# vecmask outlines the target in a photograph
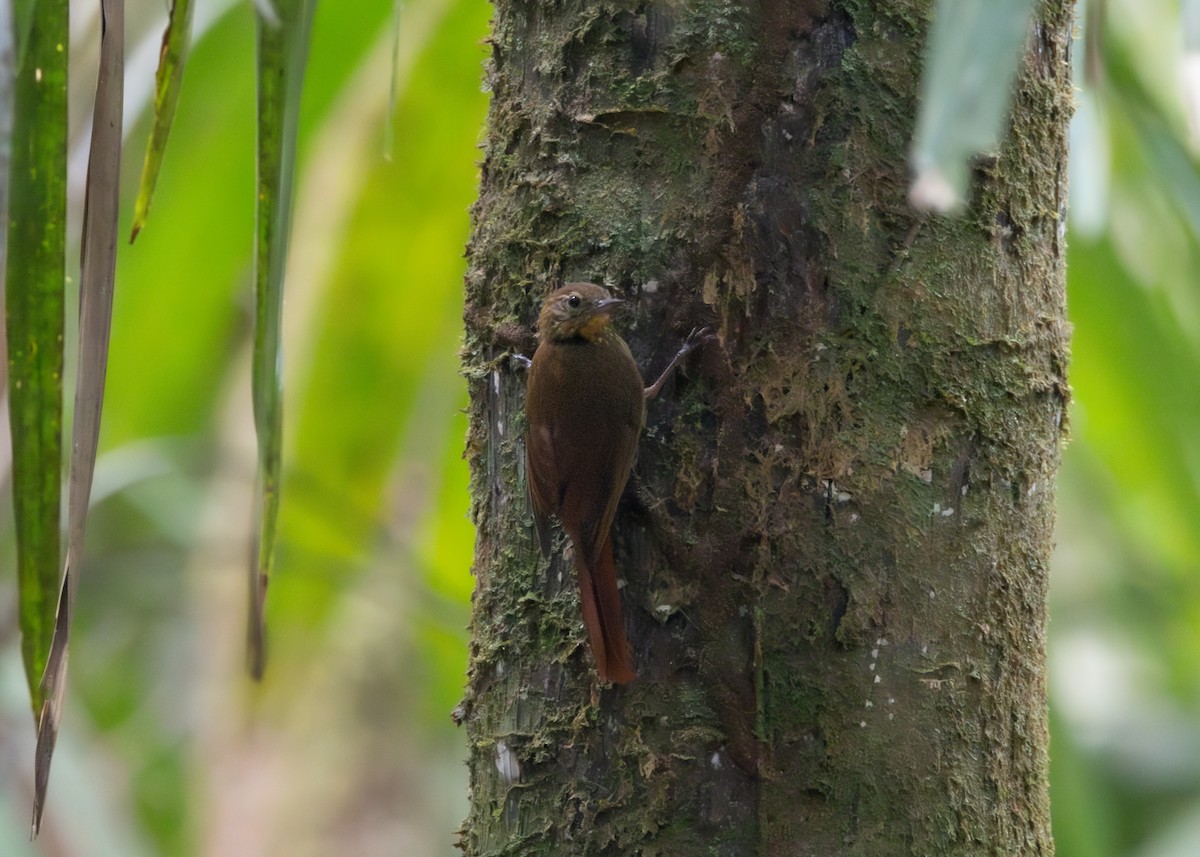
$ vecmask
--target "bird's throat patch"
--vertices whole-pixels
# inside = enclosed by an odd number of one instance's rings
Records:
[[[595,341],[602,337],[612,321],[607,312],[597,312],[584,320],[578,327],[578,335],[590,341]]]

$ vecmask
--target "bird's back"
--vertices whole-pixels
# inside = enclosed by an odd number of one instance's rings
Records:
[[[633,465],[644,414],[642,378],[626,344],[612,331],[597,340],[543,341],[535,354],[529,376],[526,410],[529,425],[527,459],[531,498],[536,512],[541,518],[551,513],[560,519],[568,533],[581,543],[575,546],[589,554],[598,550],[609,529],[619,500]]]

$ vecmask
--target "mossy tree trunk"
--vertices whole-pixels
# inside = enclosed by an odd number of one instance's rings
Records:
[[[467,855],[1049,855],[1044,603],[1066,382],[1063,257],[1071,2],[1043,0],[1023,63],[1010,131],[998,157],[980,162],[969,208],[960,219],[922,218],[906,204],[908,150],[930,0],[611,1],[497,2],[482,186],[469,253],[465,359],[472,395],[469,447],[478,535],[470,680],[460,713],[469,735],[472,807],[461,837]],[[651,407],[637,467],[614,526],[624,605],[640,679],[624,689],[596,686],[568,561],[539,559],[523,475],[523,375],[504,354],[533,349],[531,325],[542,297],[558,283],[579,278],[607,284],[635,307],[619,322],[647,377],[658,371],[693,326],[710,324],[718,335]]]

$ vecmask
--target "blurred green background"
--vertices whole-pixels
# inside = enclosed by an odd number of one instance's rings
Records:
[[[249,375],[254,106],[252,6],[246,2],[201,2],[180,108],[148,225],[134,246],[120,249],[108,396],[73,653],[72,685],[41,839],[27,845],[33,734],[19,656],[12,579],[0,579],[0,848],[7,855],[260,857],[264,855],[448,855],[467,804],[464,736],[449,720],[464,680],[469,617],[471,532],[463,461],[465,386],[457,374],[463,259],[486,98],[480,79],[490,7],[481,0],[410,0],[400,12],[396,100],[392,111],[393,0],[318,5],[301,129],[301,165],[286,307],[287,447],[278,568],[268,603],[272,665],[261,688],[243,678],[244,598],[254,464]],[[1054,823],[1059,857],[1200,855],[1200,274],[1200,41],[1189,27],[1197,3],[1113,0],[1090,48],[1076,47],[1081,90],[1072,134],[1069,290],[1073,325],[1071,438],[1059,487],[1059,534],[1052,589],[1051,664]],[[124,212],[128,221],[148,128],[148,107],[165,10],[162,0],[130,0]],[[74,6],[72,209],[78,217],[94,65],[95,3]],[[12,567],[12,523],[0,526],[0,563]]]

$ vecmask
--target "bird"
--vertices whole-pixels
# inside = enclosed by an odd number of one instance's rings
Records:
[[[570,540],[578,580],[582,617],[600,680],[620,685],[635,681],[636,673],[631,648],[623,625],[611,530],[619,502],[635,462],[639,437],[645,422],[646,401],[655,397],[674,368],[691,350],[708,339],[708,330],[694,330],[654,385],[646,387],[628,345],[613,326],[613,313],[625,303],[597,284],[573,282],[552,291],[543,303],[538,320],[538,345],[528,369],[526,400],[526,467],[528,488],[541,554],[549,558],[552,547],[551,517],[558,519]]]
[[[645,415],[645,393],[641,374],[628,346],[612,325],[613,312],[624,304],[602,287],[591,283],[569,283],[549,294],[538,318],[538,345],[529,367],[526,397],[526,466],[530,498],[542,556],[550,556],[552,544],[551,516],[558,519],[570,540],[579,587],[581,611],[599,678],[615,684],[627,684],[636,678],[631,649],[623,625],[611,531],[618,504],[633,467]]]

